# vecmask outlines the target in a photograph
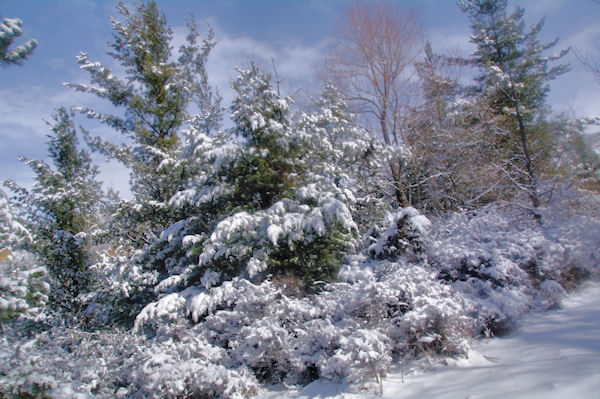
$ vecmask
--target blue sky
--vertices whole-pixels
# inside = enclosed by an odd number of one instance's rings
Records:
[[[62,86],[63,82],[87,82],[87,75],[77,67],[75,56],[81,51],[87,52],[91,59],[111,63],[106,54],[106,44],[111,38],[110,23],[106,14],[114,14],[116,0],[0,0],[0,16],[9,18],[18,17],[25,23],[22,39],[36,38],[40,45],[23,67],[0,68],[0,180],[11,178],[26,186],[31,186],[32,173],[15,159],[21,155],[45,160],[48,128],[43,120],[50,120],[55,107],[72,105],[103,106],[89,96],[77,94]],[[344,8],[345,0],[211,0],[184,0],[178,1],[156,0],[174,30],[175,48],[179,46],[186,34],[184,20],[190,10],[201,23],[208,22],[215,28],[217,44],[209,62],[209,76],[222,92],[227,106],[232,95],[227,83],[235,73],[234,66],[243,66],[253,59],[266,65],[273,59],[283,83],[282,87],[290,93],[298,91],[311,93],[316,84],[314,69],[326,53],[336,19]],[[547,40],[561,38],[556,49],[572,46],[584,53],[591,51],[593,39],[600,39],[600,4],[591,0],[509,0],[509,5],[523,5],[527,22],[533,23],[545,16],[546,24],[540,38]],[[435,51],[443,53],[455,48],[468,55],[471,48],[469,42],[470,28],[466,15],[462,14],[453,0],[396,0],[398,4],[416,9]],[[553,82],[549,101],[555,111],[574,112],[580,115],[600,115],[600,83],[582,68],[572,53],[564,60],[572,65],[572,71]],[[126,172],[115,164],[107,164],[97,157],[105,184],[127,193],[127,179]],[[90,125],[92,133],[113,137],[114,133],[97,125]]]

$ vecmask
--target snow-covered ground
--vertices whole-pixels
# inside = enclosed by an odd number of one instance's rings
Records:
[[[473,342],[468,359],[450,360],[446,366],[437,367],[431,371],[402,372],[398,368],[383,380],[383,398],[395,399],[416,398],[600,398],[600,283],[589,283],[582,289],[563,300],[561,308],[547,313],[532,314],[523,319],[520,328],[509,337]],[[361,399],[376,396],[371,392],[365,391],[361,392],[350,386],[317,381],[298,391],[272,390],[261,392],[259,399],[289,398],[300,399],[316,398],[325,399]]]

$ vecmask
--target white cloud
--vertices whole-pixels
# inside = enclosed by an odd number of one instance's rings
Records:
[[[235,93],[230,87],[230,81],[237,75],[236,68],[246,68],[252,62],[268,70],[273,71],[273,64],[282,83],[282,91],[292,91],[292,88],[302,82],[304,83],[314,81],[315,68],[322,58],[326,47],[326,40],[310,45],[305,45],[289,42],[279,46],[245,36],[231,36],[221,30],[211,19],[199,23],[200,29],[208,22],[215,30],[215,40],[217,44],[210,54],[207,65],[207,70],[211,83],[216,86],[223,96],[223,105],[228,106],[234,98]],[[188,30],[184,27],[175,27],[173,38],[173,47],[176,53],[185,40]]]
[[[244,68],[253,62],[271,71],[274,63],[278,75],[282,83],[283,94],[292,94],[293,88],[301,83],[314,82],[315,68],[323,57],[326,45],[326,39],[312,45],[305,45],[289,42],[278,47],[272,44],[244,36],[236,37],[217,31],[215,37],[217,43],[208,60],[207,71],[212,82],[220,91],[223,97],[225,107],[229,105],[234,97],[235,93],[230,87],[230,82],[237,74],[235,67]]]
[[[441,54],[467,57],[476,50],[476,46],[470,42],[471,38],[471,33],[469,29],[454,30],[450,30],[442,28],[434,28],[428,30],[428,35],[434,51]]]
[[[77,104],[83,104],[96,108],[102,108],[102,101],[96,98],[79,93],[75,93],[69,89],[61,88],[53,92],[44,87],[29,87],[22,90],[0,90],[0,119],[2,123],[0,127],[0,179],[13,179],[20,185],[24,187],[31,187],[34,175],[27,166],[16,160],[21,155],[35,159],[47,160],[47,144],[50,128],[45,121],[52,121],[52,116],[57,108],[63,106],[67,107]],[[130,195],[128,185],[128,174],[122,166],[112,163],[108,164],[97,155],[94,159],[101,169],[100,180],[106,180],[105,187],[112,186],[126,196]],[[77,118],[76,123],[81,124],[90,129],[91,135],[100,135],[109,140],[119,141],[122,136],[106,127],[93,124],[82,118]]]
[[[0,143],[0,157],[2,178],[13,178],[23,186],[30,187],[33,176],[27,168],[15,159],[20,155],[24,155],[38,159],[47,159],[46,145],[49,128],[43,120],[51,120],[55,109],[60,106],[83,105],[102,110],[113,111],[112,107],[105,102],[93,96],[74,92],[55,83],[57,89],[48,91],[48,87],[24,87],[20,89],[0,90],[0,135],[3,139]],[[217,87],[223,96],[223,106],[228,107],[235,94],[230,87],[230,81],[236,74],[235,67],[247,67],[251,61],[272,71],[272,61],[282,82],[282,94],[292,94],[293,89],[301,85],[309,85],[315,81],[315,68],[325,54],[326,40],[307,45],[291,42],[287,42],[279,46],[245,36],[231,36],[220,30],[212,20],[203,20],[198,22],[201,29],[210,21],[216,32],[215,37],[217,44],[209,58],[207,70],[212,83]],[[123,167],[115,162],[105,163],[100,156],[94,156],[95,162],[100,166],[101,172],[100,178],[105,181],[105,187],[111,186],[120,191],[122,196],[130,196],[128,183],[129,175]],[[78,118],[77,123],[83,123],[92,135],[101,135],[106,139],[120,141],[120,135],[104,126],[93,124],[82,118]],[[173,40],[174,58],[178,57],[177,51],[184,42],[188,30],[184,27],[175,27]],[[75,62],[68,67],[71,71],[69,81],[88,83],[87,73],[79,71]],[[111,59],[100,55],[100,60],[113,68],[118,73],[122,68]],[[91,7],[91,2],[84,0],[79,6]],[[66,61],[57,59],[50,61],[59,66]],[[99,55],[90,54],[91,59],[95,59]]]
[[[590,25],[568,37],[561,41],[565,46],[571,46],[579,52],[585,54],[589,51],[597,51],[597,48],[594,43],[598,42],[600,39],[600,23],[595,25]]]

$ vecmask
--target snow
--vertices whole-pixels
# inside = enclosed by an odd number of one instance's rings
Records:
[[[280,227],[276,225],[272,224],[267,228],[267,235],[269,239],[272,243],[273,245],[277,245],[278,237],[285,232],[284,231],[281,227]]]
[[[600,283],[588,283],[582,290],[563,300],[560,309],[545,313],[531,314],[522,319],[516,332],[508,337],[482,340],[473,343],[466,359],[448,359],[445,365],[439,365],[428,371],[412,369],[406,365],[403,370],[398,367],[384,379],[381,387],[383,391],[382,398],[395,399],[428,398],[596,398],[600,388],[600,309],[597,304],[600,300]],[[372,387],[367,393],[356,386],[318,380],[300,390],[284,390],[279,387],[261,391],[256,399],[307,399],[311,398],[334,399],[354,399],[377,396]]]

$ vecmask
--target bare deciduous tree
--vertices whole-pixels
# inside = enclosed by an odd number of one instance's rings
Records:
[[[409,84],[412,65],[420,53],[422,46],[423,29],[415,13],[409,10],[401,9],[390,2],[384,0],[376,2],[352,2],[338,22],[337,29],[338,36],[324,67],[325,78],[340,89],[348,101],[356,106],[369,122],[377,125],[385,144],[398,146],[402,145],[399,124],[400,111],[410,96]],[[402,207],[408,204],[402,183],[402,160],[398,157],[389,161],[397,200]]]

